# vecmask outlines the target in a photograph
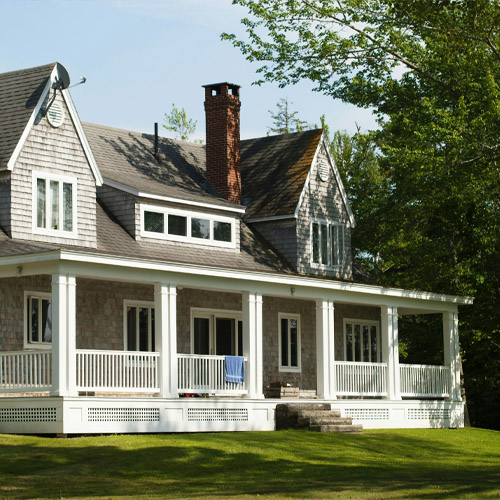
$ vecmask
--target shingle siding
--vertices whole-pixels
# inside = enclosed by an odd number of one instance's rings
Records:
[[[330,168],[329,176],[327,181],[322,181],[318,174],[318,166],[322,161],[327,163],[331,167],[327,153],[322,145],[317,160],[311,168],[309,184],[306,186],[304,196],[299,210],[297,222],[297,264],[298,272],[348,279],[352,278],[351,231],[349,217],[341,193],[340,188],[336,180],[333,170]],[[322,219],[345,224],[344,251],[344,264],[339,271],[323,269],[312,266],[311,221],[315,219]]]
[[[115,217],[131,236],[135,238],[138,233],[136,229],[136,198],[132,195],[107,186],[101,186],[97,188],[97,197],[104,205],[107,210]]]
[[[251,225],[272,245],[274,249],[287,259],[292,268],[296,270],[297,266],[297,247],[296,224],[295,219],[284,221],[275,221],[252,223]]]
[[[40,116],[36,120],[20,153],[11,175],[11,225],[12,237],[27,240],[93,247],[96,247],[96,189],[95,180],[65,103],[59,93],[55,102],[62,104],[66,116],[63,124],[58,128],[54,128],[49,124],[47,119]],[[32,210],[33,196],[33,171],[76,178],[77,182],[77,239],[45,235],[33,234]]]
[[[6,179],[0,179],[0,228],[4,230],[10,237],[11,234],[11,213],[10,208],[11,204],[10,199],[10,177]]]

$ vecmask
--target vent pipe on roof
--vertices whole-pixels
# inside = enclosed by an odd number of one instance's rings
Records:
[[[159,141],[158,134],[158,124],[156,121],[154,124],[154,156],[157,160],[158,158]]]

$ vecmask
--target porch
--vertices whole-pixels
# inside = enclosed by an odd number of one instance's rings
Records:
[[[416,426],[449,426],[460,421],[461,402],[459,390],[457,308],[437,301],[429,306],[424,300],[371,296],[367,299],[349,291],[335,290],[335,299],[318,297],[325,290],[259,285],[259,291],[249,291],[248,284],[237,281],[223,289],[216,278],[200,285],[176,275],[176,283],[107,281],[66,274],[54,274],[12,279],[2,284],[11,291],[4,307],[15,320],[11,345],[22,344],[22,348],[0,351],[0,430],[7,432],[46,432],[59,426],[73,433],[78,421],[83,432],[135,432],[205,430],[266,430],[274,426],[274,406],[283,400],[265,400],[264,387],[276,379],[317,394],[317,399],[330,403],[367,427]],[[398,339],[398,316],[430,312],[442,317],[442,364],[405,364],[399,362]],[[244,382],[238,383],[226,381],[225,366],[227,355],[241,355],[244,360]],[[39,426],[47,419],[56,423]]]

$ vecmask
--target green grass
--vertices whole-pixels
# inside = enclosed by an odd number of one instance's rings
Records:
[[[321,434],[305,431],[199,434],[98,436],[67,439],[0,435],[0,498],[189,498],[248,498],[258,495],[262,498],[367,498],[373,499],[402,498],[500,498],[500,432],[477,429],[445,430],[417,430],[366,431],[358,435]]]

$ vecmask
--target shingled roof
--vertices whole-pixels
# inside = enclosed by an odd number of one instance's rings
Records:
[[[159,137],[159,151],[158,160],[154,156],[154,136],[95,124],[83,123],[83,127],[92,151],[104,179],[119,183],[149,194],[214,204],[224,207],[232,207],[239,206],[217,196],[205,177],[205,147],[198,144]]]
[[[246,219],[277,216],[293,215],[295,211],[320,140],[322,135],[322,129],[317,129],[303,132],[279,135],[241,141],[242,198],[248,206],[246,213]]]
[[[0,168],[6,167],[15,149],[38,102],[56,63],[52,63],[43,66],[0,74],[0,124]]]

